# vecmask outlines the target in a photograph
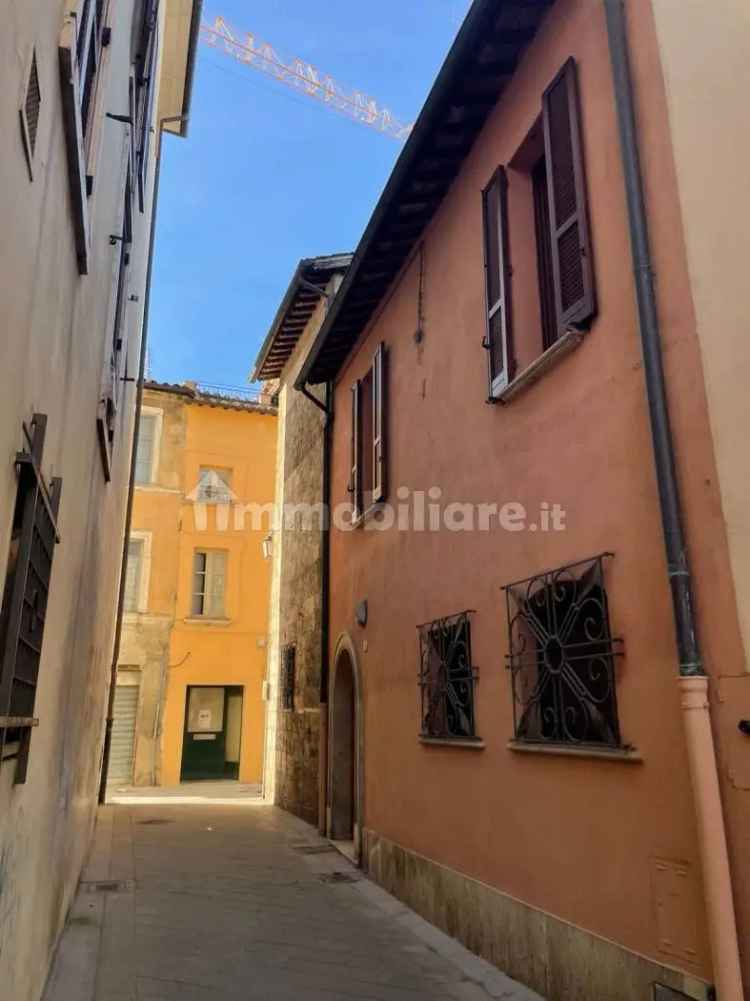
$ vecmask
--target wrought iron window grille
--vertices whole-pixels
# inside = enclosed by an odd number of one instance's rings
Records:
[[[281,687],[282,707],[285,710],[294,710],[294,704],[296,685],[296,648],[294,644],[288,644],[282,650],[282,683]]]
[[[41,471],[47,420],[44,414],[35,414],[30,425],[22,425],[26,447],[16,454],[15,463],[18,470],[18,484],[0,617],[0,759],[16,758],[15,784],[25,783],[32,728],[39,722],[33,717],[55,545],[60,541],[57,522],[62,486],[61,478],[54,478],[48,487]]]
[[[622,747],[617,708],[615,659],[622,654],[622,639],[611,635],[604,575],[604,560],[612,557],[613,553],[604,553],[505,586],[508,621],[509,651],[506,657],[512,680],[515,740],[522,742]]]
[[[474,700],[474,694],[478,673],[472,662],[470,618],[474,611],[468,610],[418,626],[420,647],[421,737],[425,739],[460,740],[477,740]]]

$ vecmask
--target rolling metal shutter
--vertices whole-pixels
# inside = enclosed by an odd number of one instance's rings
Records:
[[[108,784],[132,784],[133,772],[136,718],[138,704],[139,686],[135,685],[121,686],[116,687],[114,703],[114,713],[108,777]]]

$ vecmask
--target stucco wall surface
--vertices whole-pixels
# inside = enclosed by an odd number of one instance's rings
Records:
[[[677,660],[651,447],[603,4],[588,0],[562,0],[551,10],[425,235],[424,341],[416,345],[418,260],[407,266],[336,383],[332,503],[348,501],[350,385],[365,375],[379,341],[389,348],[389,490],[442,488],[442,503],[521,502],[532,516],[544,500],[566,511],[565,531],[467,532],[332,531],[332,649],[346,630],[354,637],[364,682],[364,826],[390,841],[644,957],[709,981],[711,976],[693,808],[676,676]],[[542,91],[571,55],[578,64],[584,149],[599,313],[582,345],[507,406],[487,406],[481,192],[499,164],[510,162],[540,113]],[[742,658],[687,266],[662,77],[650,1],[631,0],[628,17],[668,388],[706,664],[712,678]],[[502,585],[604,551],[615,553],[606,570],[612,631],[624,639],[624,656],[617,665],[617,690],[623,739],[641,754],[640,764],[512,752],[513,710],[506,661],[508,638]],[[473,659],[479,674],[475,703],[483,750],[420,745],[417,624],[471,608]],[[529,273],[516,268],[534,234],[516,229],[510,233],[514,294],[523,297]],[[680,873],[673,881],[674,907],[665,907],[661,872]],[[355,625],[355,606],[368,599],[368,626]]]
[[[750,463],[744,435],[750,419],[750,344],[747,337],[746,263],[750,256],[750,231],[744,222],[750,210],[750,174],[746,169],[748,139],[746,97],[750,83],[750,10],[742,0],[727,0],[714,6],[696,0],[652,0],[662,62],[695,313],[697,336],[700,344],[720,491],[744,654],[716,662],[715,670],[722,677],[715,695],[715,720],[721,755],[721,773],[735,888],[745,983],[750,986],[750,860],[746,849],[750,827],[750,750],[747,737],[738,730],[738,720],[750,718],[750,674],[747,667],[750,644],[750,522],[747,516],[747,499],[750,492]],[[706,179],[711,178],[711,196],[706,198]]]
[[[104,54],[95,108],[95,174],[89,206],[93,223],[89,275],[80,276],[76,260],[60,92],[58,44],[64,14],[74,5],[66,0],[7,0],[0,39],[0,125],[4,139],[0,167],[0,275],[0,370],[3,380],[0,396],[0,571],[4,576],[16,489],[14,455],[22,445],[22,425],[38,410],[49,417],[42,472],[63,478],[59,542],[55,555],[35,709],[40,724],[33,734],[28,776],[25,785],[13,786],[13,761],[1,765],[0,783],[0,994],[14,1001],[36,1001],[88,847],[97,794],[109,680],[135,392],[132,383],[124,384],[113,454],[112,482],[106,484],[97,442],[96,419],[111,342],[118,249],[108,237],[121,232],[128,136],[126,127],[103,116],[106,111],[123,113],[127,109],[133,0],[111,4],[112,40]],[[128,302],[124,332],[130,376],[137,366],[150,220],[150,191],[154,170],[151,162],[145,214],[134,210],[129,292],[138,299]],[[34,46],[42,98],[32,181],[29,177],[19,129],[19,114]]]

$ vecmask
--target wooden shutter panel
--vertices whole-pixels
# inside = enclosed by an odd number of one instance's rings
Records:
[[[585,325],[594,317],[596,310],[581,133],[576,64],[571,58],[543,94],[543,125],[548,177],[550,222],[558,336],[562,335],[567,327]]]
[[[352,495],[353,512],[355,520],[362,515],[362,483],[360,459],[360,413],[361,385],[358,379],[352,386],[351,435],[351,468],[349,490]]]
[[[383,502],[386,498],[387,488],[386,476],[387,446],[386,407],[386,382],[387,374],[386,367],[387,357],[385,345],[381,343],[374,357],[372,369],[373,401],[373,434],[372,451],[373,473],[373,503]]]
[[[483,219],[487,330],[483,345],[488,354],[489,394],[491,398],[501,392],[513,377],[515,368],[512,349],[511,321],[510,270],[507,207],[507,175],[504,167],[499,167],[483,194]]]

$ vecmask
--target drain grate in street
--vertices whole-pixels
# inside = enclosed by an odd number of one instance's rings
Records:
[[[322,874],[320,878],[322,882],[337,884],[346,884],[358,882],[360,878],[358,875],[341,871],[335,871],[330,873]]]
[[[173,821],[168,819],[160,818],[152,818],[136,822],[140,825],[161,825],[166,824],[173,823]]]
[[[97,881],[85,882],[81,882],[81,887],[85,892],[92,893],[116,893],[129,890],[132,886],[132,881]]]
[[[327,844],[299,844],[291,846],[292,850],[301,854],[310,855],[314,855],[334,852],[337,850],[333,845]]]

